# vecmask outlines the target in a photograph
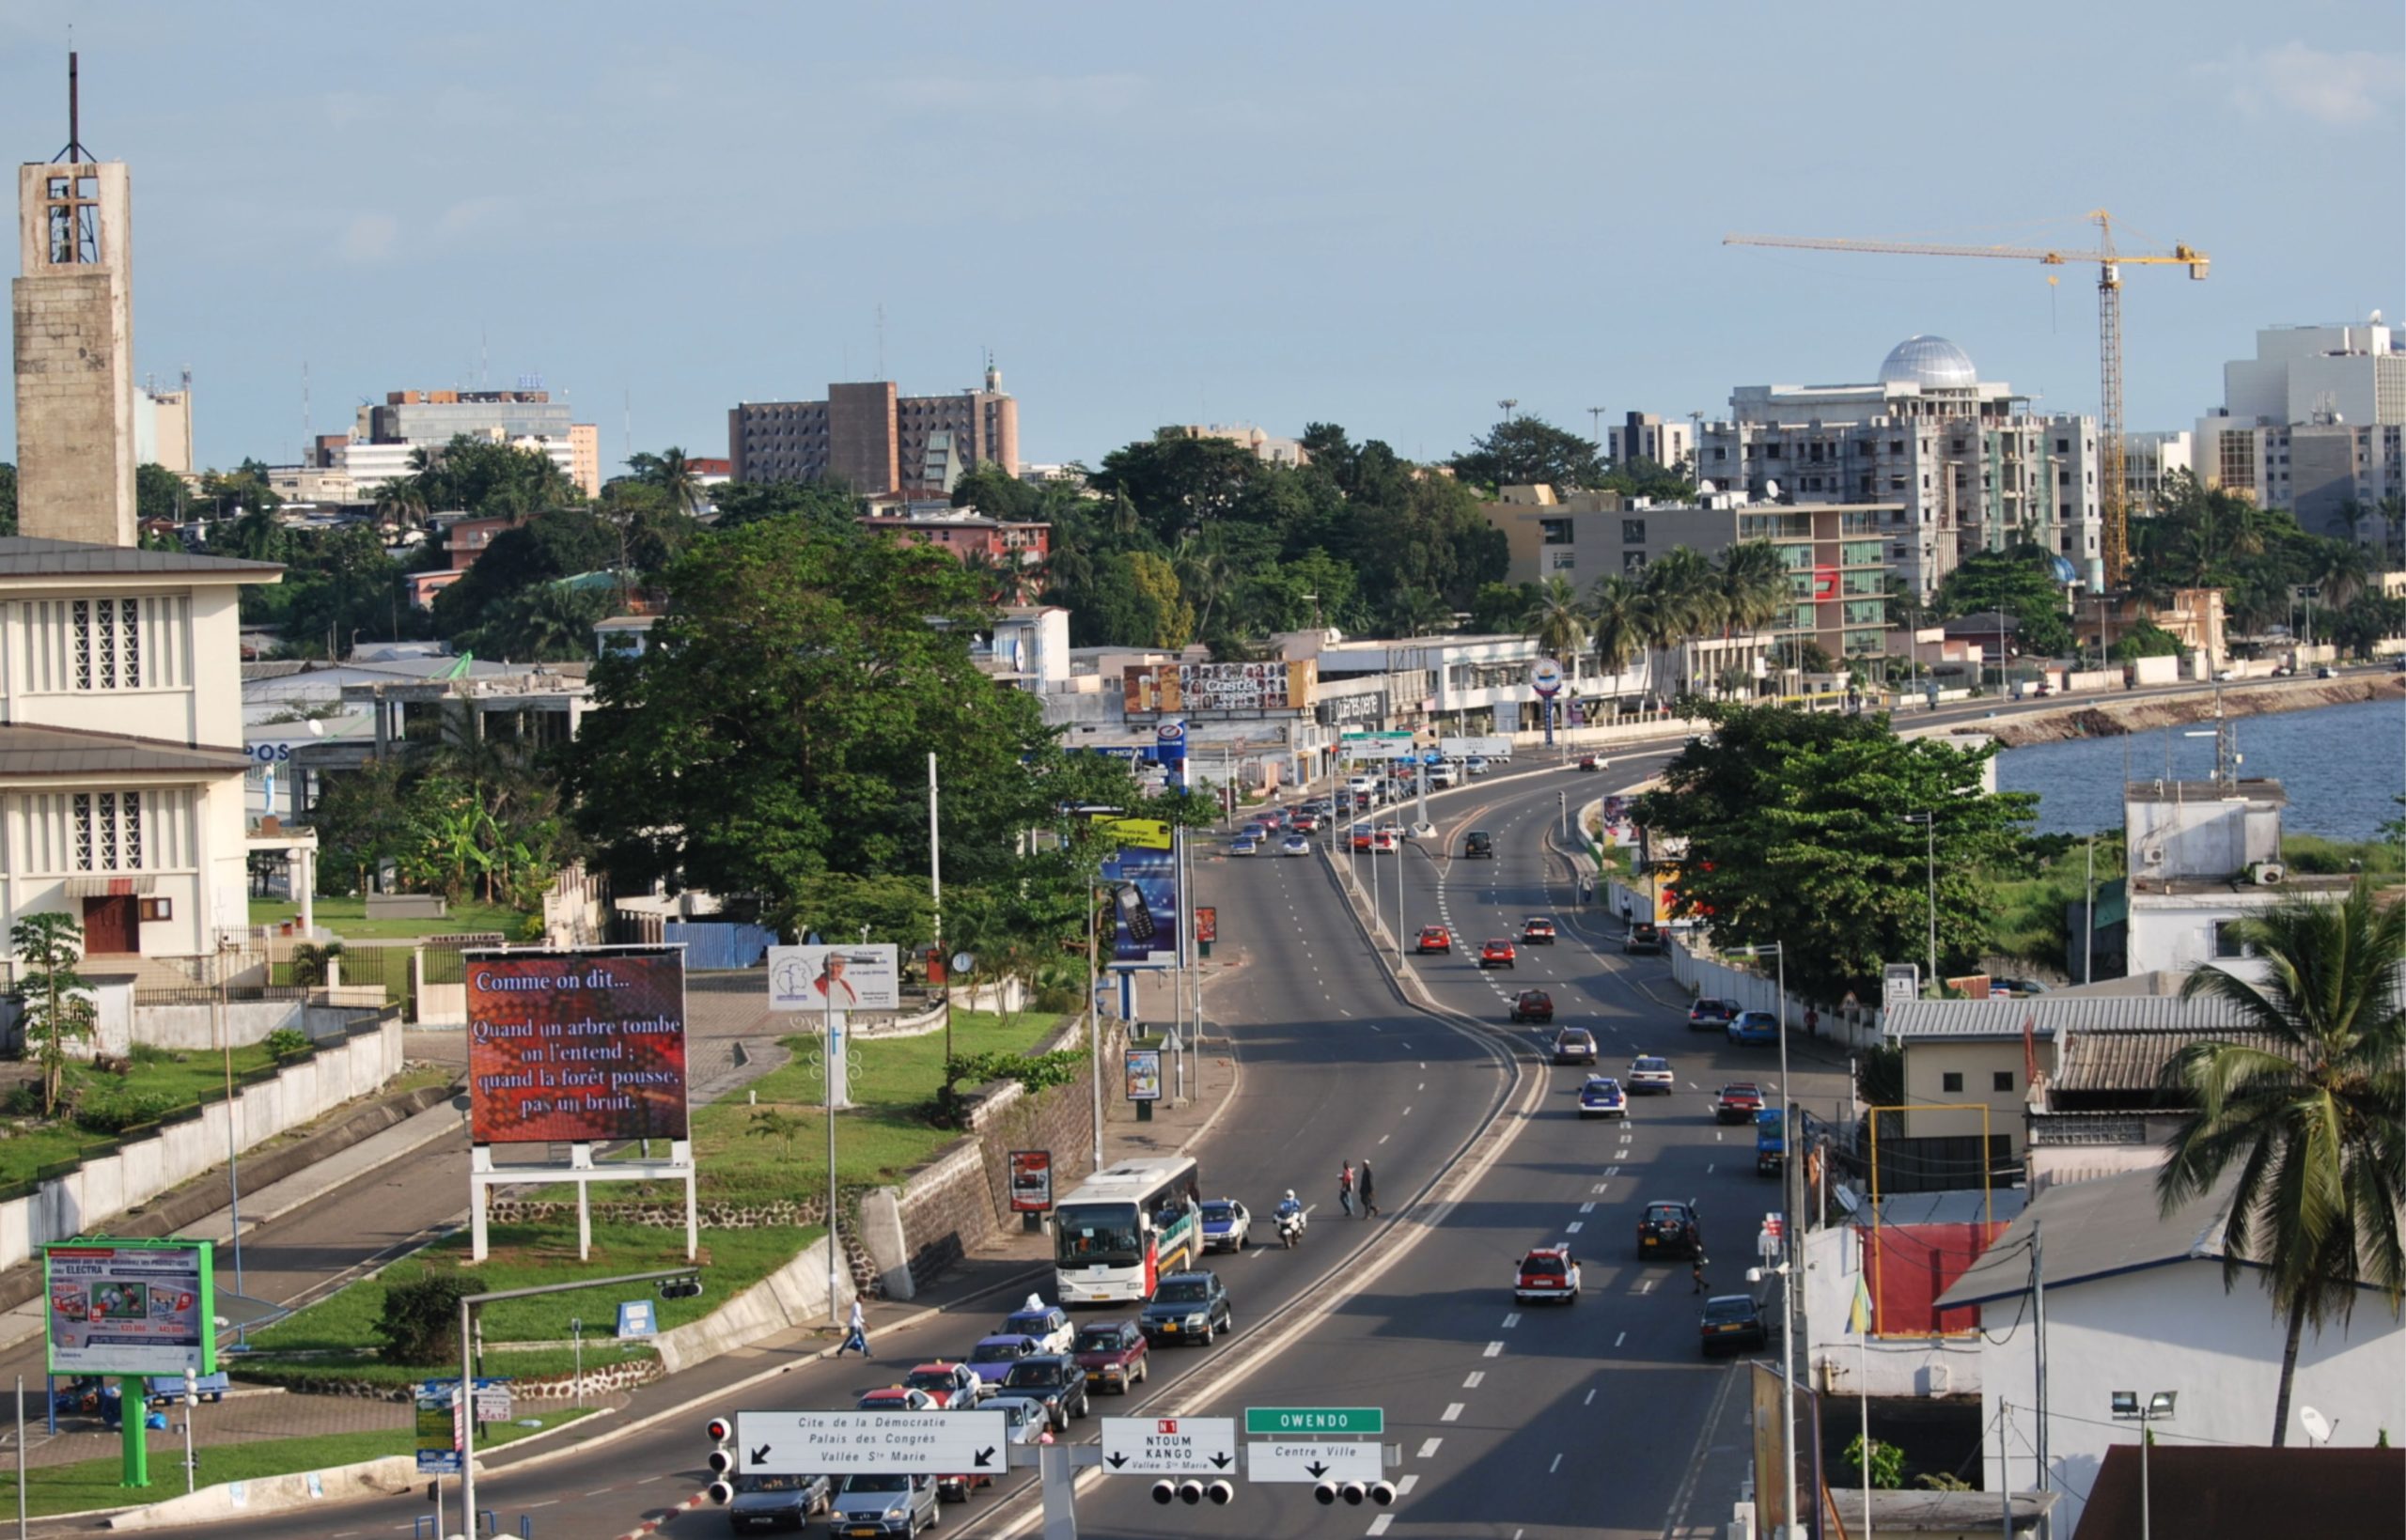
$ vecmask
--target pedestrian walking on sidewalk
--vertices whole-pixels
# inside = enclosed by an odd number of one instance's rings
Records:
[[[1804,1022],[1809,1037],[1818,1037],[1819,1023],[1820,1019],[1817,1009],[1808,1005],[1804,1018]]]
[[[1372,1169],[1370,1163],[1366,1159],[1361,1163],[1358,1180],[1358,1185],[1365,1219],[1378,1217],[1379,1210],[1375,1203]]]
[[[836,1350],[836,1356],[840,1357],[846,1350],[858,1350],[864,1358],[874,1358],[867,1339],[865,1313],[857,1296],[851,1304],[847,1335]]]
[[[1351,1217],[1354,1212],[1353,1196],[1355,1180],[1351,1159],[1342,1162],[1339,1180],[1339,1202],[1345,1216]]]

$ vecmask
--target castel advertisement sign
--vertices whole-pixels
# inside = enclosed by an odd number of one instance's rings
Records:
[[[684,981],[681,948],[466,953],[472,1138],[477,1143],[652,1139],[683,1140],[688,1136]]]
[[[1312,707],[1316,691],[1316,664],[1309,661],[1211,663],[1167,663],[1129,665],[1123,669],[1123,710],[1128,715],[1178,714],[1199,717],[1302,712]]]

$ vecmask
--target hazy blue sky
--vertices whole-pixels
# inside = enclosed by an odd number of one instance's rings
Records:
[[[2049,410],[2095,410],[2094,269],[1930,260],[1723,248],[1729,230],[2053,244],[2082,241],[2079,216],[2101,204],[2129,223],[2125,244],[2194,242],[2215,259],[2204,285],[2168,270],[2134,272],[2125,292],[2131,427],[2182,428],[2221,400],[2220,366],[2267,324],[2406,315],[2402,16],[2396,0],[1965,5],[1290,4],[0,4],[0,154],[45,160],[63,144],[67,27],[83,52],[86,144],[133,167],[137,370],[195,370],[201,460],[295,458],[307,363],[317,431],[344,429],[360,399],[398,387],[508,385],[535,371],[602,424],[605,460],[633,445],[725,454],[726,408],[742,398],[818,398],[827,381],[887,374],[916,395],[971,387],[990,347],[1020,399],[1026,457],[1089,459],[1167,421],[1250,421],[1285,434],[1324,419],[1428,459],[1456,451],[1494,420],[1499,397],[1586,431],[1588,408],[1721,412],[1733,384],[1867,380],[1898,338],[1939,332]]]

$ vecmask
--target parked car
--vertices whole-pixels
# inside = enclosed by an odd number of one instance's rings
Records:
[[[898,1536],[913,1540],[920,1531],[939,1523],[938,1495],[933,1478],[925,1475],[854,1472],[845,1476],[833,1496],[829,1520],[830,1533],[851,1537]]]
[[[1664,949],[1662,934],[1659,925],[1648,921],[1638,921],[1633,923],[1624,941],[1623,952],[1628,955],[1661,955]]]
[[[1509,1019],[1514,1024],[1528,1022],[1552,1022],[1554,1006],[1549,994],[1542,989],[1526,989],[1515,996],[1510,1007]]]
[[[1133,1319],[1092,1323],[1082,1329],[1073,1346],[1072,1358],[1084,1371],[1088,1386],[1127,1394],[1134,1384],[1148,1378],[1148,1342]]]
[[[1724,1030],[1742,1009],[1736,1001],[1708,996],[1698,998],[1693,1004],[1688,1015],[1689,1030]]]
[[[735,1473],[730,1480],[734,1494],[726,1507],[730,1531],[737,1534],[787,1528],[804,1532],[813,1517],[828,1507],[833,1492],[832,1478],[823,1474],[756,1474]]]
[[[145,1402],[151,1408],[169,1407],[180,1403],[184,1393],[184,1377],[180,1375],[148,1377]],[[205,1403],[220,1403],[230,1387],[230,1377],[227,1372],[220,1372],[195,1377],[195,1392],[198,1400]]]

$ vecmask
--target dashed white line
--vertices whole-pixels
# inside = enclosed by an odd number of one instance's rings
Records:
[[[1381,1146],[1388,1142],[1392,1135],[1387,1136],[1382,1136],[1378,1143]]]
[[[1508,1330],[1517,1327],[1522,1317],[1519,1312],[1507,1313],[1508,1314],[1503,1319],[1502,1328]]]
[[[1482,1357],[1492,1359],[1500,1357],[1505,1346],[1502,1341],[1492,1341],[1487,1345],[1483,1351]]]
[[[1708,1163],[1707,1174],[1711,1174],[1716,1170],[1717,1163]]]
[[[1466,1390],[1473,1390],[1478,1388],[1483,1381],[1484,1376],[1484,1371],[1474,1371],[1467,1376],[1462,1387]]]
[[[1457,1422],[1465,1408],[1466,1403],[1449,1403],[1441,1414],[1440,1422],[1445,1423]]]
[[[1566,1234],[1578,1234],[1584,1229],[1584,1221],[1574,1221],[1569,1222],[1566,1226]]]
[[[1606,1190],[1606,1184],[1601,1181],[1593,1185],[1591,1190],[1596,1193],[1601,1194]]]
[[[1427,1459],[1433,1457],[1442,1443],[1442,1438],[1432,1437],[1424,1440],[1419,1450],[1416,1458]]]
[[[1594,1389],[1589,1389],[1582,1405],[1591,1405],[1597,1392]]]
[[[1625,1330],[1617,1335],[1614,1346],[1617,1348],[1622,1346],[1625,1341],[1627,1334]],[[1588,1392],[1591,1400],[1593,1392]]]
[[[1641,1283],[1639,1290],[1640,1294],[1649,1294],[1655,1280],[1648,1279]]]
[[[1558,1452],[1549,1468],[1549,1474],[1557,1472],[1564,1456]]]
[[[1597,1206],[1593,1201],[1581,1204],[1578,1212],[1584,1214],[1592,1213]]]
[[[1398,1495],[1409,1495],[1419,1480],[1419,1476],[1416,1472],[1402,1476],[1397,1483]]]
[[[1394,1517],[1393,1514],[1382,1514],[1372,1520],[1365,1533],[1369,1536],[1377,1536],[1384,1534],[1391,1525]]]

